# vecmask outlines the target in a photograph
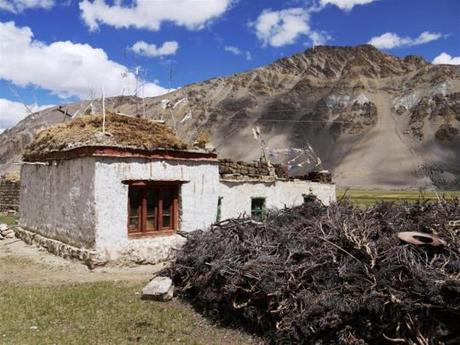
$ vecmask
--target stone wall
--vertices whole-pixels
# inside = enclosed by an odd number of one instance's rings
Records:
[[[287,174],[281,166],[276,164],[270,164],[262,162],[253,162],[233,161],[229,159],[220,159],[219,162],[219,173],[221,177],[227,178],[231,176],[247,176],[252,178],[269,177],[288,178]]]
[[[19,201],[20,185],[19,181],[12,181],[5,179],[0,178],[0,211],[13,210],[18,210],[19,206]]]
[[[59,241],[48,238],[36,233],[24,229],[19,226],[14,229],[16,237],[31,245],[35,245],[42,248],[55,255],[68,259],[78,260],[86,264],[89,268],[93,268],[97,266],[104,266],[107,262],[107,258],[92,250],[85,249],[72,246]]]

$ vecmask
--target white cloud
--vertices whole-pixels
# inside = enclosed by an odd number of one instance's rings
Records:
[[[8,11],[14,13],[20,13],[26,9],[41,8],[45,9],[49,9],[54,6],[54,0],[0,0],[0,10]]]
[[[113,5],[107,4],[105,0],[84,0],[80,2],[80,8],[82,17],[87,26],[92,30],[98,29],[100,23],[112,26],[116,28],[126,28],[131,27],[147,29],[156,31],[159,30],[163,22],[170,22],[193,30],[203,28],[207,22],[220,16],[228,9],[234,0],[168,0],[164,1],[142,0],[135,0],[131,6],[123,6],[122,1],[115,1]]]
[[[160,57],[170,55],[174,55],[179,48],[178,42],[174,41],[167,41],[163,43],[163,45],[158,47],[154,44],[149,44],[143,41],[137,41],[130,49],[137,54],[149,57]]]
[[[312,31],[310,27],[310,14],[308,10],[301,8],[291,8],[279,11],[274,11],[266,10],[261,13],[254,23],[250,23],[255,29],[257,37],[262,41],[264,46],[280,47],[286,45],[295,43],[300,36],[308,36],[314,45],[323,44],[328,40],[328,36],[316,31]]]
[[[248,51],[241,50],[240,48],[233,46],[226,46],[225,45],[224,50],[238,56],[244,56],[248,61],[252,60],[252,54]]]
[[[418,37],[414,38],[406,37],[402,37],[394,33],[387,32],[379,36],[373,37],[368,43],[380,49],[388,49],[414,46],[423,44],[428,43],[432,41],[440,39],[444,35],[440,33],[433,33],[426,31],[421,33]]]
[[[454,57],[444,52],[438,56],[433,59],[433,64],[443,64],[460,65],[460,56],[458,57]]]
[[[124,66],[109,59],[104,50],[92,47],[87,44],[73,43],[69,41],[58,41],[48,45],[33,39],[33,33],[29,27],[17,27],[14,22],[0,23],[0,78],[21,86],[33,85],[48,90],[63,98],[74,96],[85,99],[91,91],[98,95],[103,87],[107,97],[123,94],[134,94],[136,87],[136,76]],[[144,94],[140,93],[139,96],[152,96],[164,93],[168,91],[155,83],[140,81],[144,86]]]
[[[0,98],[0,133],[6,129],[12,127],[29,114],[29,113],[26,107],[23,103],[12,101],[6,99]],[[31,104],[27,106],[31,112],[36,112],[48,108],[55,106],[53,105],[43,105]]]
[[[359,5],[365,5],[373,2],[377,0],[320,0],[320,5],[325,6],[329,4],[334,5],[343,10],[347,11],[351,10],[354,6]]]

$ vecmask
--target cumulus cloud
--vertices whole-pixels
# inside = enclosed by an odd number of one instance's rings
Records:
[[[244,56],[248,61],[252,60],[252,55],[249,51],[241,50],[240,48],[233,46],[224,46],[224,50],[238,56]]]
[[[26,107],[23,103],[12,101],[6,99],[0,98],[0,133],[9,128],[12,127],[29,114],[29,113]],[[31,104],[27,106],[31,112],[36,112],[48,108],[55,106],[53,105],[43,105]]]
[[[163,1],[141,0],[135,0],[133,4],[129,6],[123,6],[122,1],[115,1],[112,6],[104,0],[84,0],[80,2],[81,16],[88,27],[92,30],[98,29],[99,25],[103,24],[119,28],[125,28],[132,27],[152,30],[155,31],[159,30],[163,22],[169,22],[194,30],[203,28],[207,22],[220,16],[228,9],[234,0],[171,0]]]
[[[41,8],[45,9],[49,9],[54,6],[54,0],[0,0],[0,10],[7,11],[14,13],[19,13],[27,9]]]
[[[137,41],[130,49],[137,54],[149,57],[160,57],[170,55],[174,55],[179,48],[178,42],[174,41],[168,41],[164,42],[162,46],[158,46],[154,44],[149,44],[144,41]]]
[[[421,33],[418,37],[414,38],[406,37],[402,37],[395,33],[388,32],[383,34],[379,36],[373,37],[368,43],[380,49],[388,49],[414,46],[424,44],[440,39],[444,35],[440,33],[433,33],[426,31]]]
[[[460,56],[458,57],[454,57],[444,52],[438,56],[433,59],[433,64],[443,64],[460,65]]]
[[[93,47],[87,44],[74,43],[69,41],[57,41],[48,45],[33,39],[33,33],[29,27],[17,27],[14,22],[0,23],[0,40],[1,44],[0,65],[0,78],[7,80],[14,84],[22,86],[33,85],[48,90],[63,98],[74,96],[85,99],[91,91],[97,93],[103,88],[107,96],[113,96],[123,94],[134,94],[136,90],[136,76],[124,66],[109,59],[104,50]],[[166,89],[154,83],[142,81],[144,94],[139,93],[140,96],[153,96],[165,93]]]
[[[359,5],[365,5],[373,2],[377,0],[320,0],[320,5],[325,6],[329,4],[334,5],[343,10],[347,11],[351,10],[354,6]]]
[[[250,24],[255,28],[256,36],[262,41],[264,46],[280,47],[286,45],[295,43],[299,37],[304,36],[308,37],[314,45],[324,44],[328,39],[327,35],[311,30],[310,23],[310,14],[308,10],[301,8],[291,8],[279,11],[274,11],[266,10],[261,13],[254,23]]]

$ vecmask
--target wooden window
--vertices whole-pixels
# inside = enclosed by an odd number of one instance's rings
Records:
[[[136,182],[129,185],[128,206],[128,236],[139,236],[174,233],[177,229],[178,225],[178,203],[179,185],[175,184],[161,184],[149,182]]]
[[[265,214],[266,209],[265,208],[265,198],[252,198],[251,201],[251,216],[254,218],[262,219]]]

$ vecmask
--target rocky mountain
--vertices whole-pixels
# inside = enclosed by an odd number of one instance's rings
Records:
[[[344,186],[388,188],[424,187],[456,188],[460,186],[460,66],[433,65],[418,56],[396,57],[384,53],[369,45],[353,47],[339,47],[319,46],[250,71],[185,86],[169,94],[158,97],[141,99],[126,96],[109,99],[107,106],[112,111],[166,120],[184,140],[192,142],[205,131],[221,156],[245,160],[257,159],[261,154],[261,143],[253,138],[253,129],[259,127],[268,152],[275,158],[284,151],[290,153],[289,159],[284,162],[290,166],[292,173],[303,173],[308,159],[300,160],[294,155],[311,146],[320,157],[322,164],[316,168],[330,169],[338,185]],[[74,114],[79,108],[83,113],[88,101],[59,108],[52,108],[27,117],[16,126],[0,135],[0,169],[4,171],[18,167],[11,163],[18,160],[23,149],[37,130],[66,119],[65,111]]]

